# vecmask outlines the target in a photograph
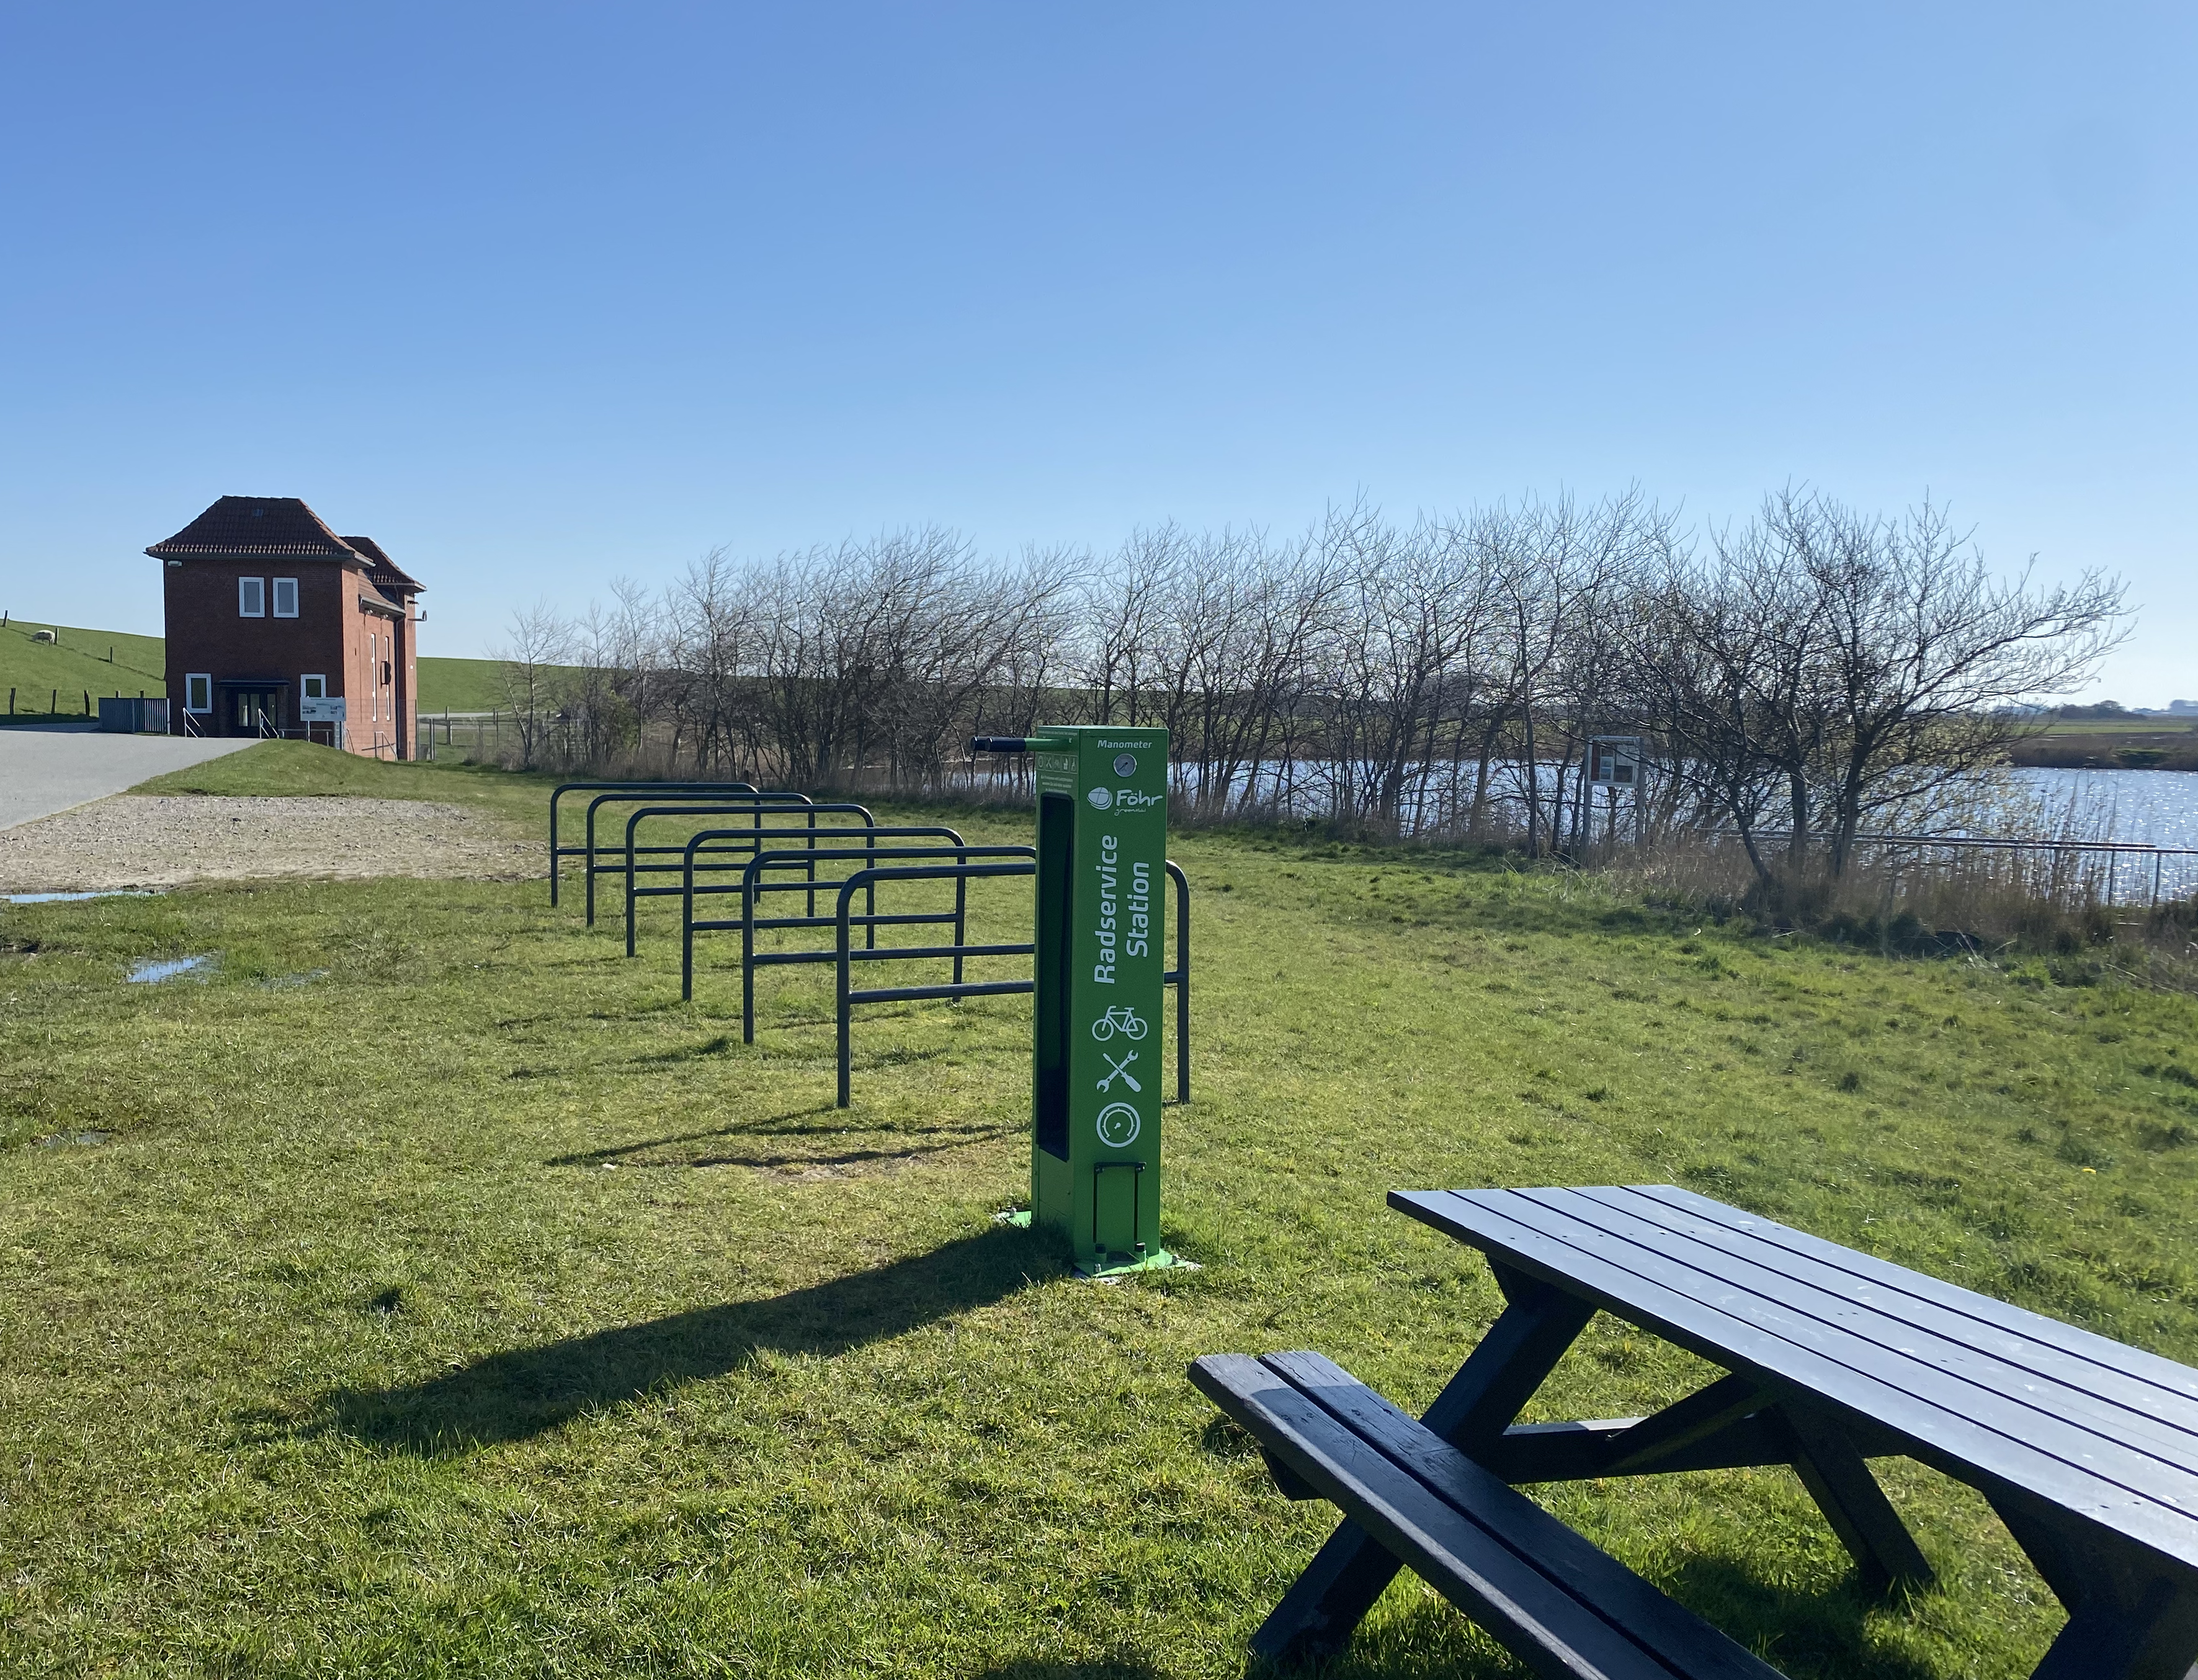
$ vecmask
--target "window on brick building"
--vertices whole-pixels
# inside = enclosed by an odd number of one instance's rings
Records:
[[[276,578],[272,580],[273,617],[294,619],[299,616],[298,578]]]
[[[265,616],[265,578],[247,577],[239,578],[240,617],[260,618]]]

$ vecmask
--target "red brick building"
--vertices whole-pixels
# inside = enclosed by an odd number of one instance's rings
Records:
[[[176,534],[145,551],[164,563],[167,688],[176,732],[212,735],[265,735],[316,741],[369,757],[410,759],[416,739],[416,600],[422,589],[368,538],[338,536],[299,498],[226,496]]]

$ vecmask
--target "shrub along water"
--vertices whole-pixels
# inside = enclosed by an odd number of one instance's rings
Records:
[[[1602,817],[1586,779],[1586,745],[1597,735],[1643,736],[1652,760],[1648,833],[1736,832],[1765,890],[1847,869],[1858,833],[1926,819],[2038,727],[2021,705],[2081,684],[2120,631],[2121,587],[2095,573],[2054,588],[1998,578],[1940,508],[1880,519],[1812,494],[1784,491],[1742,525],[1698,536],[1638,494],[1480,509],[1398,525],[1364,505],[1339,509],[1299,537],[1162,527],[1138,532],[1110,557],[1059,549],[988,561],[955,532],[918,529],[743,565],[715,552],[659,594],[621,584],[613,607],[571,620],[538,607],[515,619],[506,660],[513,762],[613,770],[643,764],[795,785],[933,794],[971,787],[970,736],[1026,734],[1040,718],[1163,724],[1171,731],[1178,800],[1193,819],[1284,813],[1410,838],[1517,836],[1531,856],[1588,845]]]

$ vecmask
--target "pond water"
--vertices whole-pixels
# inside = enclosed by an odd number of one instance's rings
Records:
[[[2019,792],[2005,822],[1979,825],[1980,831],[2038,838],[2101,840],[2158,846],[2198,848],[2198,773],[2145,770],[2018,768],[2003,772]],[[1334,775],[1334,766],[1265,761],[1258,765],[1252,782],[1257,795],[1281,803],[1298,815],[1314,815],[1327,806],[1326,782]],[[1525,781],[1523,764],[1501,760],[1492,765],[1490,796],[1498,810],[1516,808]],[[1472,766],[1462,788],[1449,787],[1447,766],[1439,771],[1426,797],[1430,814],[1441,820],[1468,803]],[[1195,773],[1186,767],[1177,773],[1178,788],[1185,792]],[[1407,823],[1420,814],[1420,800],[1407,794]],[[1540,777],[1545,800],[1550,794],[1549,766]]]
[[[2068,831],[2085,837],[2166,846],[2198,847],[2198,773],[2137,770],[2073,770],[2032,768],[2009,772],[2017,782],[2036,796],[2059,828],[2065,815]]]

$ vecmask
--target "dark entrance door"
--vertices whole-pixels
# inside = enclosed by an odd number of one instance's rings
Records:
[[[222,733],[228,735],[280,735],[287,727],[287,683],[230,682],[223,683]]]

